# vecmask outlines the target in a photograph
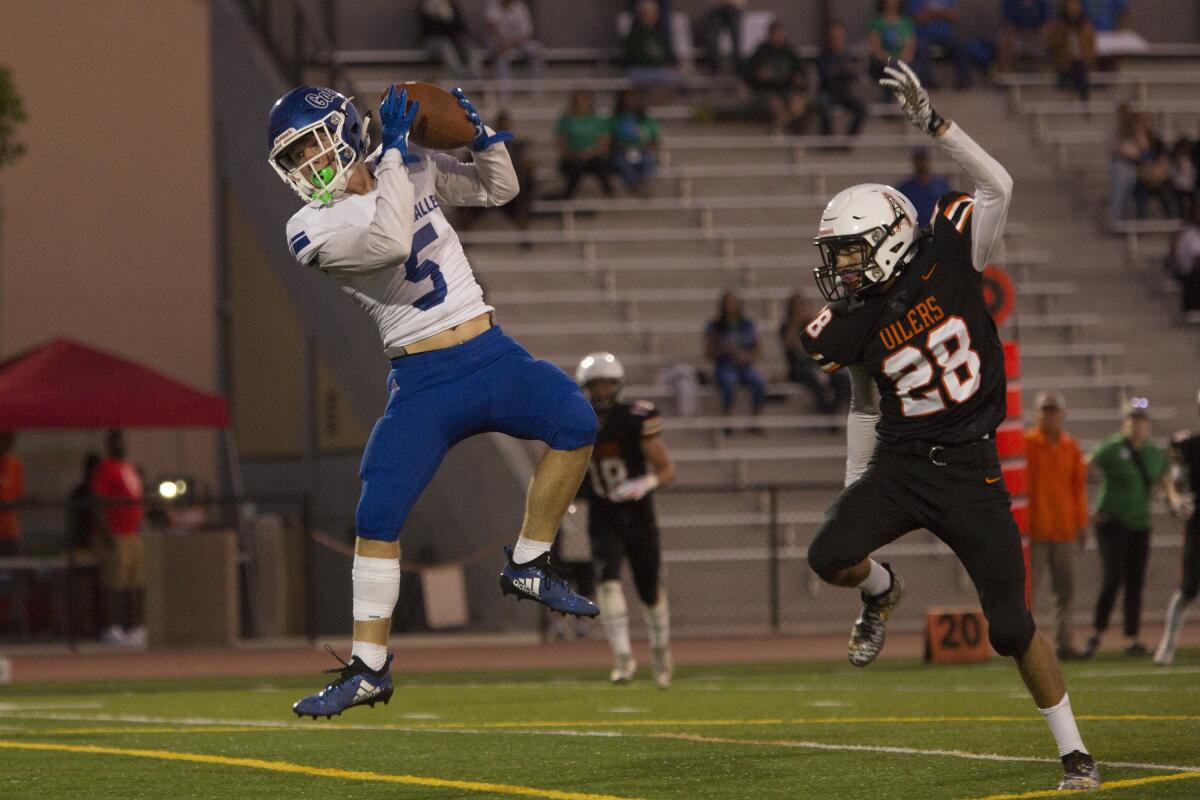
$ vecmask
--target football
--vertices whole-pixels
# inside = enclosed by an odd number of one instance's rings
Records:
[[[398,89],[403,88],[407,90],[408,102],[416,101],[420,104],[417,116],[410,130],[410,138],[416,145],[437,150],[452,150],[469,145],[476,135],[474,125],[467,118],[465,110],[451,92],[437,85],[425,82],[405,82],[397,85]]]

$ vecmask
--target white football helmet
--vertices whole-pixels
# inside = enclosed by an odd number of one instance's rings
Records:
[[[823,265],[814,271],[819,289],[829,302],[853,296],[883,283],[899,272],[915,253],[918,237],[916,209],[907,197],[892,187],[881,184],[859,184],[843,190],[833,197],[823,211],[815,242],[821,253]]]
[[[575,378],[578,385],[584,387],[591,381],[601,379],[611,379],[623,385],[625,378],[625,371],[623,365],[613,354],[606,352],[595,352],[585,356],[579,363],[576,369]]]

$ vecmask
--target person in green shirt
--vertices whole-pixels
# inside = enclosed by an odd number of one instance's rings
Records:
[[[606,196],[612,196],[610,176],[610,157],[612,122],[610,118],[597,115],[594,110],[594,95],[590,90],[573,91],[568,109],[559,119],[556,127],[557,143],[560,158],[559,169],[565,181],[564,191],[558,199],[569,199],[573,196],[582,177],[590,173],[598,179]]]
[[[867,28],[869,52],[869,73],[876,82],[883,76],[883,69],[890,58],[896,58],[907,63],[912,61],[916,53],[916,29],[912,18],[903,13],[901,0],[878,0],[876,14],[869,22]]]
[[[767,105],[777,131],[800,132],[806,118],[807,101],[804,65],[792,44],[788,40],[783,22],[776,19],[769,26],[767,39],[756,48],[745,67],[745,82],[759,100]]]
[[[1133,656],[1145,655],[1149,652],[1138,640],[1143,589],[1148,557],[1151,522],[1150,505],[1155,486],[1163,486],[1174,509],[1178,502],[1178,496],[1169,478],[1169,460],[1166,452],[1149,440],[1150,424],[1147,400],[1133,397],[1126,408],[1121,432],[1103,439],[1089,455],[1089,464],[1103,478],[1095,509],[1095,531],[1102,563],[1102,582],[1094,617],[1094,632],[1087,642],[1086,656],[1094,655],[1108,626],[1118,592],[1124,589],[1124,632],[1127,639],[1126,654]]]
[[[629,190],[637,194],[646,195],[656,170],[656,154],[660,130],[658,121],[648,115],[642,94],[635,89],[627,89],[619,93],[612,120],[612,165]]]

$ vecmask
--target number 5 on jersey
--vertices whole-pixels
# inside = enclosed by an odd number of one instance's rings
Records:
[[[414,306],[422,311],[426,311],[444,302],[447,294],[447,285],[437,262],[430,260],[420,260],[420,252],[438,239],[438,235],[432,223],[428,223],[414,234],[410,254],[404,265],[406,280],[413,283],[418,283],[428,278],[432,280],[432,289],[413,302]]]
[[[981,381],[979,354],[971,348],[970,335],[965,323],[960,317],[952,316],[927,334],[924,349],[909,344],[887,357],[882,364],[883,373],[893,381],[905,417],[919,417],[939,412],[947,408],[947,401],[963,404],[978,391]],[[936,380],[932,358],[941,371],[940,385]]]

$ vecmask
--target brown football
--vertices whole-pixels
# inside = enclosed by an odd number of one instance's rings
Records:
[[[458,100],[451,92],[439,86],[424,82],[405,82],[397,85],[397,89],[404,88],[409,102],[416,101],[420,103],[417,115],[410,129],[410,139],[419,146],[439,150],[452,150],[470,145],[475,136],[474,124],[468,120],[466,110],[458,104]]]

